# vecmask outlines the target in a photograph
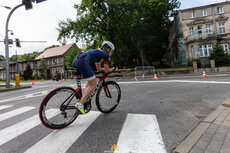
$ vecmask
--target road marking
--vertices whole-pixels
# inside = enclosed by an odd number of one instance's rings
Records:
[[[13,106],[2,105],[4,106],[0,106],[0,110],[1,110],[8,108]]]
[[[0,103],[3,103],[11,101],[15,101],[24,99],[37,97],[46,95],[50,92],[52,91],[50,90],[46,90],[44,91],[38,92],[29,94],[16,97],[4,99],[2,100],[0,100]],[[85,87],[82,87],[82,89],[85,89]],[[74,86],[75,88],[75,85],[71,85]]]
[[[201,81],[185,80],[158,80],[156,81],[140,81],[124,82],[118,82],[118,84],[134,84],[149,83],[193,83],[208,84],[230,84],[230,82],[226,82],[210,81]]]
[[[135,153],[154,153],[152,152],[161,153],[166,153],[166,150],[163,141],[158,123],[155,115],[134,114],[128,114],[118,139],[117,145],[118,149],[117,153],[119,152],[126,153],[130,152]]]
[[[21,107],[23,108],[16,109],[14,110],[0,115],[0,121],[2,121],[15,116],[28,111],[33,109],[36,107]]]
[[[57,130],[53,132],[44,138],[26,151],[25,153],[58,153],[62,153],[66,152],[69,147],[78,139],[81,135],[97,118],[101,113],[99,112],[91,111],[86,115],[78,116],[77,121],[68,127],[61,130]]]
[[[20,135],[25,132],[33,128],[41,123],[40,118],[39,120],[39,115],[34,115],[36,116],[33,116],[16,124],[13,125],[2,130],[0,130],[0,146],[5,143]],[[58,110],[51,109],[47,111],[47,116],[51,117],[50,118],[56,115],[58,111]]]
[[[45,90],[47,91],[43,91],[30,94],[20,96],[6,99],[0,100],[0,103],[2,103],[10,101],[22,100],[23,99],[32,98],[41,96],[46,95],[48,94],[50,90]]]

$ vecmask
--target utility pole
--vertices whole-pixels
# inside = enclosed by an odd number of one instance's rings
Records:
[[[25,5],[25,9],[28,10],[33,8],[32,3],[30,2],[34,2],[36,1],[36,3],[39,3],[44,1],[46,0],[26,0],[22,0],[22,4],[20,4],[14,7],[10,12],[7,18],[5,30],[5,37],[4,41],[5,45],[5,50],[6,66],[6,87],[9,88],[10,86],[10,81],[9,66],[9,45],[8,30],[8,26],[10,18],[14,11],[20,7]]]
[[[4,39],[5,47],[5,51],[6,67],[6,86],[7,88],[10,87],[10,82],[9,67],[9,45],[8,30],[8,26],[10,18],[13,12],[18,8],[24,5],[25,4],[21,4],[19,5],[18,5],[12,9],[7,18],[5,30],[5,41]]]

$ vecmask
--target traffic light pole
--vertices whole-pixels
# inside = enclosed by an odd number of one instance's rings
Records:
[[[8,30],[8,26],[10,18],[13,12],[18,8],[24,5],[25,4],[21,4],[19,5],[18,5],[11,10],[7,18],[5,30],[5,41],[4,39],[5,47],[5,52],[6,64],[5,62],[6,66],[6,86],[7,88],[10,87],[10,82],[9,67],[9,45]]]

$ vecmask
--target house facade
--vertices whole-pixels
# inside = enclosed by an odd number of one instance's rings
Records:
[[[73,49],[78,48],[76,44],[74,43],[70,43],[72,44],[62,45],[64,46],[59,46],[45,50],[42,54],[35,58],[35,60],[26,61],[10,62],[9,66],[10,78],[11,80],[15,79],[15,75],[17,72],[21,74],[23,74],[23,72],[26,68],[27,65],[31,65],[30,66],[34,73],[35,72],[39,72],[38,63],[43,57],[48,67],[47,74],[46,74],[48,78],[52,78],[54,74],[55,74],[58,72],[63,75],[64,75],[65,69],[65,56],[69,54],[67,53]],[[6,76],[5,71],[5,61],[0,61],[0,80],[5,80]]]
[[[38,70],[36,69],[37,65],[36,67],[36,62],[32,60],[29,61],[25,61],[11,62],[9,64],[9,76],[11,80],[14,80],[15,78],[15,74],[19,73],[20,74],[22,75],[24,70],[25,70],[27,65],[30,65],[31,69],[34,71]],[[0,80],[5,80],[6,78],[5,62],[6,61],[0,61]]]
[[[171,60],[171,65],[175,65],[178,61],[179,63],[184,62],[182,65],[188,65],[188,63],[195,59],[199,59],[204,64],[209,63],[208,58],[211,52],[217,43],[218,42],[223,48],[225,52],[229,54],[230,34],[230,1],[219,3],[203,6],[181,10],[180,10],[178,14],[175,18],[170,37],[170,47],[171,51],[170,52],[173,57]],[[183,60],[179,61],[182,53],[183,55]],[[180,47],[183,47],[182,52],[178,51]]]
[[[44,58],[49,69],[48,69],[47,73],[47,77],[50,78],[54,76],[54,74],[59,73],[62,75],[64,75],[65,71],[65,56],[69,54],[67,53],[73,49],[74,49],[78,48],[76,44],[74,43],[70,43],[72,44],[69,44],[61,46],[48,49],[42,53],[42,54],[35,58],[36,66],[37,71],[38,69],[37,65],[39,61],[43,58]]]

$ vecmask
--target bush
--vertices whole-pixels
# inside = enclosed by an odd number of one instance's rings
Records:
[[[38,80],[39,79],[38,72],[33,72],[32,77],[34,80]]]
[[[197,67],[200,68],[202,67],[202,63],[201,63],[200,59],[195,59],[194,61],[198,62],[197,63]]]
[[[223,50],[222,46],[221,46],[217,44],[214,48],[210,55],[209,59],[211,60],[214,59],[215,61],[215,65],[216,67],[225,66],[229,65],[230,61],[229,59],[229,55]]]
[[[24,80],[32,79],[32,73],[33,73],[31,68],[29,64],[25,67],[27,68],[24,70],[22,77],[23,75]]]

